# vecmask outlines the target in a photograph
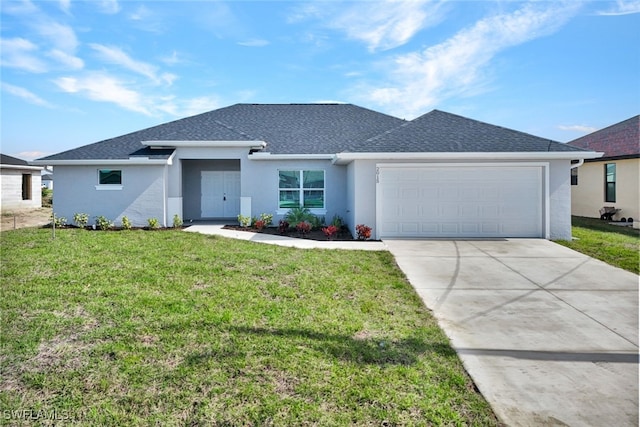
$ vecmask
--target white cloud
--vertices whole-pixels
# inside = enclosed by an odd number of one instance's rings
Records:
[[[119,12],[120,10],[120,6],[118,2],[118,0],[99,0],[101,1],[96,1],[95,4],[99,7],[100,11],[106,14],[115,14]]]
[[[597,12],[597,14],[602,15],[623,15],[640,13],[640,0],[628,1],[619,0],[607,10]]]
[[[405,44],[417,33],[424,28],[435,25],[443,19],[441,8],[442,2],[429,2],[424,0],[406,1],[398,1],[388,0],[379,2],[357,2],[329,20],[328,26],[345,32],[349,38],[363,41],[370,51],[388,50]]]
[[[73,29],[69,26],[58,23],[48,19],[43,19],[33,23],[33,25],[39,34],[56,48],[63,51],[74,53],[78,46],[78,40]]]
[[[71,0],[59,0],[59,5],[62,11],[63,11],[68,14],[70,13],[71,5]]]
[[[172,96],[163,98],[160,103],[156,103],[156,108],[160,111],[176,117],[187,117],[219,108],[221,105],[219,98],[215,96],[204,96],[182,100],[177,100]]]
[[[59,50],[55,49],[50,51],[46,54],[67,68],[76,70],[84,68],[84,62],[82,59]]]
[[[94,101],[107,102],[113,103],[125,109],[141,113],[147,115],[151,115],[149,108],[145,105],[144,100],[141,94],[126,87],[125,84],[116,78],[103,73],[91,73],[78,77],[62,77],[53,81],[62,91],[67,93],[78,94],[82,95]]]
[[[424,50],[394,57],[391,61],[390,75],[386,84],[376,87],[361,85],[357,88],[358,93],[366,95],[356,96],[386,107],[401,117],[413,117],[433,107],[443,100],[455,96],[469,96],[478,92],[486,83],[486,78],[492,59],[501,51],[539,37],[553,33],[571,17],[579,6],[578,3],[545,3],[526,4],[514,12],[494,15],[480,20],[471,27],[461,31],[443,43],[429,47]]]
[[[178,57],[178,53],[174,50],[171,55],[161,58],[161,61],[168,65],[175,65],[182,62],[184,61],[182,59]]]
[[[38,96],[30,91],[24,88],[6,83],[2,81],[1,86],[2,90],[12,95],[20,98],[32,104],[49,108],[54,108],[54,105],[43,99]]]
[[[21,151],[14,156],[16,157],[25,160],[30,161],[47,156],[53,153],[49,152],[37,151]]]
[[[251,39],[246,41],[238,42],[237,44],[242,46],[253,47],[263,47],[269,45],[270,43],[269,41],[261,39]]]
[[[14,68],[33,73],[43,73],[49,70],[44,62],[33,53],[39,50],[38,46],[26,39],[22,38],[13,38],[11,39],[0,39],[0,51],[2,51],[0,58],[0,64],[4,67]]]
[[[594,132],[599,129],[591,126],[581,125],[558,125],[557,128],[564,131],[580,132],[581,133],[588,134]]]
[[[140,61],[135,60],[122,50],[116,47],[92,43],[89,46],[99,53],[102,60],[106,62],[112,63],[151,79],[156,84],[167,83],[165,84],[171,85],[177,78],[176,74],[166,73],[159,74],[156,66]]]

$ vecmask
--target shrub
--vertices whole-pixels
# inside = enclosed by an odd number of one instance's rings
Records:
[[[291,224],[297,224],[301,222],[306,222],[311,223],[311,220],[314,216],[308,208],[297,207],[289,210],[284,219]]]
[[[237,219],[241,227],[248,228],[250,225],[252,220],[251,217],[239,214],[237,217]]]
[[[85,228],[87,226],[89,219],[89,215],[85,213],[75,213],[73,217],[74,222],[77,226],[81,228]]]
[[[130,220],[129,220],[127,216],[123,216],[122,219],[122,228],[126,230],[131,230],[132,226],[132,224]]]
[[[183,224],[183,222],[179,216],[180,215],[175,214],[173,218],[173,228],[180,228]]]
[[[336,235],[339,229],[339,228],[334,225],[329,225],[329,226],[322,228],[322,231],[329,240],[332,240]]]
[[[286,234],[288,231],[290,227],[290,226],[289,222],[283,219],[279,221],[278,230],[280,234]]]
[[[344,225],[344,221],[340,216],[336,215],[334,215],[332,221],[330,225],[332,225],[339,229]]]
[[[158,229],[159,227],[159,220],[156,218],[149,218],[147,221],[150,229]]]
[[[261,231],[265,228],[266,224],[264,220],[259,219],[254,222],[254,227],[259,231]]]
[[[67,218],[63,217],[59,217],[54,214],[56,213],[52,213],[51,220],[52,218],[52,223],[54,226],[59,228],[62,227],[66,226],[67,222]]]
[[[261,220],[265,223],[265,227],[271,226],[273,218],[273,214],[263,213],[261,214],[260,215],[260,220]]]
[[[104,231],[110,229],[113,225],[113,223],[105,217],[103,216],[97,216],[96,219],[96,225],[99,229]]]
[[[360,224],[356,226],[357,238],[359,240],[366,240],[370,238],[371,236],[371,227],[369,227],[363,224]]]
[[[296,224],[296,229],[303,237],[312,230],[312,226],[309,222],[305,222],[303,221]]]

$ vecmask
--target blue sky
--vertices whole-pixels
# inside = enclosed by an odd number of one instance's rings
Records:
[[[0,0],[1,152],[29,160],[235,103],[281,103],[348,102],[407,119],[438,109],[563,142],[640,114],[640,1],[404,1],[232,1],[179,1],[77,0],[39,1]]]

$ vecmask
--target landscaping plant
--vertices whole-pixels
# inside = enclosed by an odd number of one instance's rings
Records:
[[[153,230],[154,229],[158,229],[159,227],[159,220],[156,218],[150,218],[146,221],[148,222],[148,227]]]
[[[183,223],[183,222],[179,216],[180,215],[175,214],[173,218],[173,228],[178,228],[182,227]]]
[[[245,216],[241,214],[240,213],[237,217],[237,219],[241,227],[246,228],[250,227],[252,220],[252,218],[248,216]]]
[[[85,213],[75,213],[73,217],[74,223],[80,228],[84,228],[87,226],[89,219],[89,215]]]
[[[123,216],[121,222],[122,228],[125,230],[131,230],[132,228],[132,224],[128,217],[127,216]]]
[[[103,216],[97,216],[96,219],[96,225],[100,230],[105,231],[109,229],[113,226],[113,223],[105,217]]]
[[[359,240],[366,240],[370,238],[371,236],[371,227],[369,227],[363,224],[359,224],[356,226],[357,238]]]
[[[305,222],[300,222],[296,224],[296,229],[303,237],[311,231],[312,227],[311,223]]]
[[[322,228],[322,231],[327,238],[327,239],[332,240],[334,239],[337,234],[339,229],[334,225],[329,225],[329,226]]]

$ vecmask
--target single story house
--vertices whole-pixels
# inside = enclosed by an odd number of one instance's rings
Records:
[[[584,165],[572,172],[572,215],[588,217],[600,217],[600,209],[606,206],[620,209],[613,219],[632,218],[637,224],[640,217],[640,115],[628,119],[569,142],[571,146],[604,153],[602,157],[593,159],[586,159]]]
[[[0,154],[0,207],[3,213],[16,210],[26,210],[38,208],[42,207],[41,188],[41,173],[42,167],[34,166],[29,165],[27,161],[3,154]]]
[[[595,158],[600,154],[527,134],[436,110],[409,121],[350,104],[238,104],[160,125],[39,159],[36,163],[56,167],[55,214],[70,218],[78,211],[119,221],[126,215],[135,225],[146,225],[149,218],[158,218],[161,224],[170,225],[174,214],[185,220],[236,220],[238,214],[253,216],[271,212],[276,222],[295,206],[306,207],[329,222],[336,215],[342,218],[355,234],[356,223],[372,226],[374,238],[405,237],[488,238],[498,237],[571,238],[570,169],[573,161]]]
[[[53,173],[51,170],[45,169],[41,172],[42,189],[43,188],[45,188],[49,190],[53,190]]]

